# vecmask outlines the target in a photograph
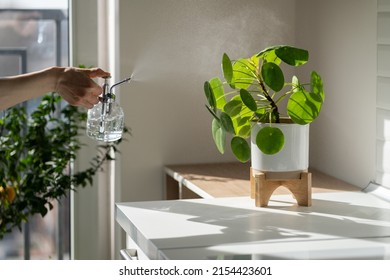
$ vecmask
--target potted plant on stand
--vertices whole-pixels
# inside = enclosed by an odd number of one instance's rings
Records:
[[[308,170],[309,124],[319,116],[324,99],[323,83],[319,74],[312,70],[309,83],[303,83],[294,75],[288,83],[285,77],[283,67],[289,66],[296,67],[305,64],[309,58],[308,50],[283,45],[269,47],[248,58],[241,58],[232,61],[226,53],[222,56],[222,69],[224,81],[217,77],[211,79],[204,83],[204,91],[208,102],[207,109],[213,115],[212,126],[212,136],[219,151],[224,154],[226,143],[227,135],[231,135],[230,146],[233,153],[239,161],[245,162],[251,159],[251,170],[257,173],[266,173],[268,177],[277,176],[287,178]]]

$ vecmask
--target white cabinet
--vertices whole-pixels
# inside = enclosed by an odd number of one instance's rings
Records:
[[[259,208],[254,206],[254,201],[247,197],[236,197],[224,198],[118,203],[116,207],[116,219],[129,237],[139,249],[148,259],[390,259],[390,203],[373,195],[361,192],[313,193],[313,207],[297,207],[291,195],[277,195],[271,201],[269,207]]]

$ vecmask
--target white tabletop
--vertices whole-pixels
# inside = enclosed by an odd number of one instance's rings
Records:
[[[255,207],[254,201],[247,197],[140,202],[118,203],[116,217],[119,224],[144,252],[150,259],[206,259],[229,258],[276,259],[338,259],[342,258],[355,259],[390,259],[390,203],[367,193],[357,192],[336,192],[332,193],[313,193],[313,207],[298,207],[290,195],[273,196],[268,208]]]

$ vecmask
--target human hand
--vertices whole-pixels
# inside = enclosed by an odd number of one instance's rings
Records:
[[[70,104],[74,106],[82,106],[86,108],[90,109],[99,102],[99,96],[102,92],[102,87],[100,86],[91,79],[101,77],[109,77],[111,74],[99,68],[92,68],[88,69],[71,67],[66,68],[59,68],[60,70],[57,75],[57,79],[56,86],[54,91],[60,95]]]

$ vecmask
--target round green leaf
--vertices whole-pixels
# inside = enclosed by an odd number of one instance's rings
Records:
[[[297,48],[289,46],[281,46],[275,50],[275,54],[283,61],[288,64],[292,66],[297,66],[305,64],[308,60],[309,58],[309,54],[307,50]]]
[[[282,150],[285,141],[283,132],[278,128],[268,126],[270,127],[265,127],[261,129],[258,133],[256,137],[256,144],[258,147],[264,154],[271,155],[275,154]]]
[[[270,47],[269,47],[259,52],[256,56],[260,58],[264,58],[265,57],[270,53],[274,53],[276,51],[274,50],[278,48],[281,46],[272,46]]]
[[[223,85],[221,81],[218,77],[216,77],[209,80],[210,87],[214,96],[216,103],[216,108],[221,110],[226,103],[226,98],[225,98]]]
[[[232,63],[230,59],[226,53],[223,54],[222,63],[222,69],[224,76],[225,79],[230,86],[232,86],[233,74],[233,70]]]
[[[233,153],[238,160],[242,162],[247,162],[250,158],[251,154],[250,149],[250,147],[247,141],[240,137],[236,136],[232,138],[231,143],[231,148]]]
[[[250,64],[251,64],[255,72],[259,67],[260,57],[257,56],[257,54],[253,55],[249,60],[250,60]]]
[[[251,132],[251,126],[248,124],[244,125],[243,125],[239,127],[238,128],[238,135],[244,138],[248,138],[250,136]]]
[[[304,125],[310,123],[317,118],[320,112],[322,105],[322,100],[319,95],[314,93],[308,92],[302,89],[300,89],[291,95],[287,104],[287,110],[288,114],[293,121],[298,124]]]
[[[323,83],[321,78],[319,74],[314,71],[312,71],[311,76],[311,89],[314,94],[318,95],[318,96],[321,100],[319,101],[324,102],[325,97],[323,87]]]
[[[221,154],[224,154],[225,149],[226,137],[226,133],[222,128],[220,121],[216,120],[218,119],[213,119],[212,124],[212,133],[213,139],[215,143],[217,148]]]
[[[209,82],[207,80],[204,84],[204,91],[210,107],[212,109],[215,111],[216,103],[216,101],[211,87]]]
[[[249,59],[239,59],[233,64],[234,80],[234,84],[235,88],[241,88],[246,89],[251,85],[254,80],[255,67],[254,62]]]
[[[240,100],[232,100],[225,104],[225,105],[223,109],[229,116],[233,117],[237,115],[241,112],[242,106],[242,101]]]
[[[235,127],[236,135],[246,139],[247,138],[250,136],[251,132],[251,121],[252,115],[248,116],[244,114],[244,116],[241,116],[235,119],[236,121],[232,123],[236,126]]]
[[[240,126],[248,125],[248,124],[250,125],[251,124],[251,120],[252,114],[251,115],[247,115],[241,116],[242,117],[238,118],[238,122],[237,125]]]
[[[221,127],[227,132],[232,133],[230,134],[235,134],[235,132],[232,120],[230,116],[226,113],[225,112],[221,112],[220,119],[221,123]]]
[[[283,88],[284,84],[284,75],[280,67],[274,63],[270,62],[266,63],[264,63],[261,70],[261,73],[265,83],[273,90],[276,92],[278,92]]]
[[[256,102],[250,93],[245,89],[241,89],[240,92],[240,96],[242,101],[250,110],[255,112],[257,110],[257,106]]]

